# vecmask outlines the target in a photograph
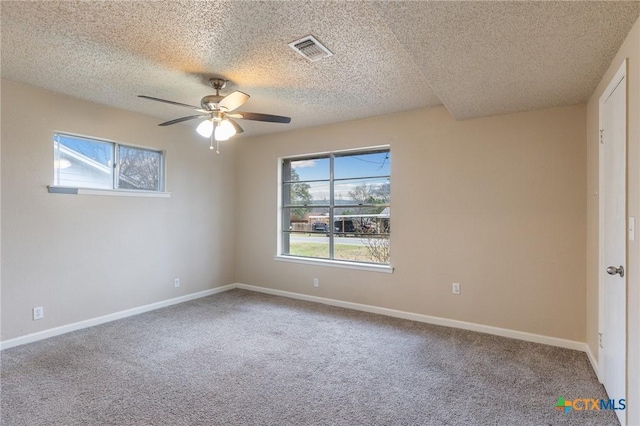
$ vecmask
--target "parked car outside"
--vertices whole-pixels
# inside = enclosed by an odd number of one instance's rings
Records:
[[[312,231],[317,232],[328,232],[328,224],[321,222],[314,222],[312,225]]]

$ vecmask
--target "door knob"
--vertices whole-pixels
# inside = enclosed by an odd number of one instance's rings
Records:
[[[615,275],[618,274],[622,277],[624,277],[624,269],[622,265],[621,266],[617,268],[614,266],[610,266],[606,268],[606,272],[611,275]]]

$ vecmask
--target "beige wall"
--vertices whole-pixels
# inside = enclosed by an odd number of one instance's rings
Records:
[[[234,282],[234,201],[233,148],[225,145],[219,157],[209,150],[207,142],[195,136],[193,130],[182,125],[159,129],[157,120],[142,115],[106,107],[2,80],[2,126],[1,204],[2,208],[2,341],[11,338],[191,293]],[[51,184],[53,175],[53,150],[52,135],[55,130],[94,136],[131,144],[165,149],[167,161],[167,188],[172,194],[170,199],[48,194],[46,185]],[[44,306],[45,318],[36,322],[31,319],[31,308]],[[181,277],[181,287],[176,289],[173,284],[174,277]]]
[[[420,109],[399,114],[240,140],[236,158],[237,282],[465,321],[584,342],[585,337],[586,111],[583,105],[456,122],[444,108]],[[396,271],[391,274],[295,264],[273,261],[276,253],[277,157],[390,143],[392,155],[392,263]],[[451,294],[451,282],[461,282],[462,295]],[[320,279],[320,288],[312,288],[313,277]]]
[[[626,57],[627,59],[628,109],[627,180],[628,184],[627,199],[628,205],[627,209],[628,215],[640,220],[640,20],[638,20],[628,35],[604,77],[589,101],[587,109],[588,172],[587,196],[588,200],[587,225],[587,343],[594,356],[598,356],[598,272],[598,231],[599,215],[598,198],[594,194],[598,192],[599,162],[598,132],[599,126],[599,99]],[[640,425],[640,236],[634,241],[628,241],[627,275],[628,349],[628,386],[627,393],[628,407],[627,420],[630,425]]]

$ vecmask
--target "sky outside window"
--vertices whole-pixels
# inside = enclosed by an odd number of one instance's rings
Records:
[[[384,176],[390,176],[390,151],[356,154],[336,155],[334,159],[334,178],[339,179]],[[297,173],[300,181],[329,180],[329,171],[330,159],[326,158],[307,159],[290,162],[293,170]],[[388,182],[387,178],[381,179],[345,181],[339,185],[335,185],[335,197],[338,199],[349,200],[349,191],[354,190],[357,186],[365,183],[378,187]],[[314,200],[329,199],[328,185],[312,185],[309,191]]]

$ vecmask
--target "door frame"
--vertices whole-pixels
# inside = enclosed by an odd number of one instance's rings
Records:
[[[606,266],[604,260],[604,214],[603,179],[604,163],[603,146],[601,142],[600,129],[603,129],[604,119],[604,104],[624,78],[625,100],[627,104],[625,110],[626,115],[625,120],[626,134],[625,149],[625,228],[628,230],[628,117],[628,91],[627,66],[627,59],[624,59],[621,65],[602,94],[599,100],[599,121],[598,132],[599,174],[598,187],[599,209],[599,238],[598,242],[599,248],[598,271],[598,368],[596,372],[599,382],[603,383],[604,372],[605,367],[602,361],[601,337],[604,326],[604,282]],[[627,231],[625,235],[625,269],[627,268],[628,262],[629,240]],[[625,273],[625,294],[628,295],[628,275]],[[625,329],[628,317],[627,306],[625,306]],[[628,389],[627,375],[625,372],[625,393]],[[626,335],[626,352],[628,352],[628,329]],[[625,352],[625,364],[628,364],[628,357]],[[627,372],[628,365],[624,368]]]

